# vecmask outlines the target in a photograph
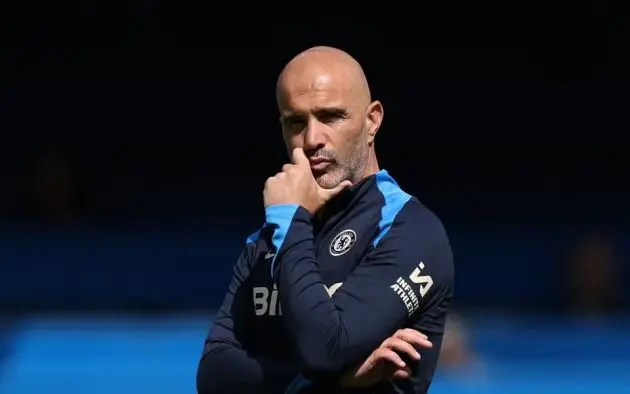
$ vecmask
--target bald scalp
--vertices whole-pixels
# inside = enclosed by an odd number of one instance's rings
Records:
[[[363,107],[369,105],[371,101],[371,95],[368,83],[361,65],[349,54],[339,49],[325,46],[316,46],[302,52],[293,58],[283,69],[277,81],[276,90],[277,105],[281,108],[288,94],[297,86],[301,84],[314,85],[319,78],[328,78],[342,89],[347,90],[353,102]]]

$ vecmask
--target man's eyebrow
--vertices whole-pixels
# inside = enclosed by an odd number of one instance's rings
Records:
[[[331,115],[342,116],[344,117],[349,115],[349,112],[347,108],[340,106],[332,106],[328,107],[322,107],[316,108],[312,111],[317,115]],[[282,120],[286,120],[297,119],[303,117],[306,113],[299,111],[289,111],[281,115]]]
[[[316,109],[314,112],[318,114],[332,115],[343,116],[347,116],[349,113],[348,109],[344,107],[340,106],[334,106],[330,107],[324,107]]]

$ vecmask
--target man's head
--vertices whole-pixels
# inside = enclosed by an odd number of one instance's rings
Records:
[[[327,47],[314,47],[299,54],[286,65],[277,82],[277,103],[280,111],[283,134],[289,153],[296,148],[302,148],[310,161],[313,174],[321,187],[333,188],[346,179],[355,183],[378,170],[374,149],[374,139],[383,119],[383,107],[378,101],[372,102],[369,87],[362,69],[358,62],[348,54],[338,49]]]

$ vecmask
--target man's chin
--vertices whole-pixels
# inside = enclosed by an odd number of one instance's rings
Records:
[[[335,174],[325,172],[320,175],[314,174],[314,177],[319,186],[325,189],[332,189],[339,185],[341,182]]]

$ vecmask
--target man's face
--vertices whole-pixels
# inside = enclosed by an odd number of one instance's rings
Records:
[[[351,87],[325,73],[313,78],[293,78],[283,83],[283,93],[279,105],[284,139],[289,152],[296,148],[302,148],[309,159],[314,177],[322,188],[333,188],[346,179],[354,182],[362,177],[367,161],[369,152],[368,147],[366,109],[362,107],[360,100],[354,98]]]

